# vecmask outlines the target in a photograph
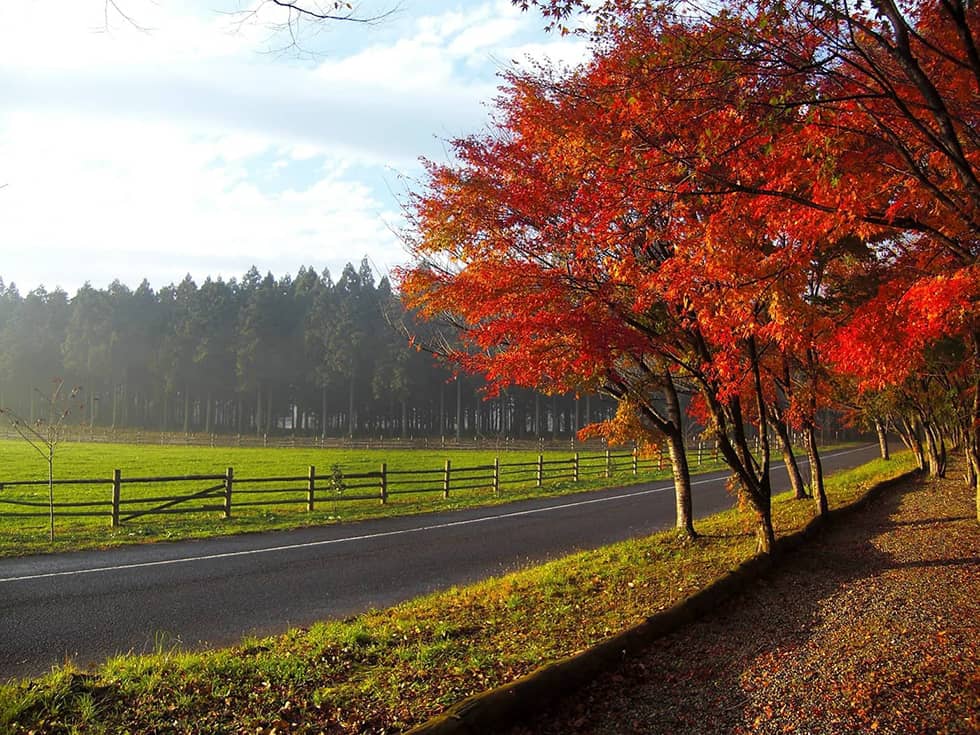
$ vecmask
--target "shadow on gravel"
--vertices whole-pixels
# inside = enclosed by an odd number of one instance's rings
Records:
[[[787,720],[776,723],[778,713],[763,708],[761,721],[752,703],[754,693],[765,692],[764,700],[777,703],[793,688],[813,688],[820,676],[796,666],[806,644],[820,634],[820,625],[829,617],[855,615],[861,610],[848,608],[852,601],[840,593],[903,565],[875,547],[873,539],[899,524],[892,520],[905,492],[920,491],[922,480],[913,480],[905,485],[886,491],[862,509],[840,519],[813,540],[784,555],[778,567],[748,589],[693,624],[662,639],[583,691],[576,692],[552,708],[557,717],[543,715],[512,730],[511,735],[574,733],[680,733],[782,732]],[[947,559],[925,565],[970,564],[970,559]],[[812,732],[805,727],[792,732]]]
[[[896,562],[888,565],[888,569],[941,568],[963,566],[967,567],[974,566],[980,566],[980,556],[967,557],[909,562]]]
[[[907,521],[889,521],[880,525],[895,527],[922,527],[940,524],[950,524],[972,519],[966,515],[958,515],[956,516],[947,516],[924,519],[919,519]]]

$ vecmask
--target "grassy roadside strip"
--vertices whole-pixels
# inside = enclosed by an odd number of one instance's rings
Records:
[[[262,733],[389,733],[415,725],[469,695],[513,681],[547,662],[569,656],[629,627],[695,593],[753,556],[754,546],[750,521],[731,510],[698,523],[703,539],[685,544],[669,532],[584,553],[479,584],[439,593],[386,610],[374,611],[341,622],[327,622],[272,638],[247,640],[233,648],[196,653],[161,650],[157,655],[115,658],[90,674],[66,665],[39,679],[0,685],[0,731],[13,733]],[[905,453],[886,463],[879,461],[830,477],[827,489],[834,509],[856,502],[874,485],[911,469],[913,460]],[[812,503],[782,495],[774,500],[774,520],[782,537],[805,527],[812,517]]]

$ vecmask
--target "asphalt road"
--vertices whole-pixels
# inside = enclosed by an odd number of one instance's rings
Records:
[[[372,607],[386,606],[435,590],[471,582],[580,550],[650,533],[673,525],[673,484],[662,482],[513,503],[501,506],[288,531],[128,547],[113,550],[37,556],[0,560],[0,680],[39,674],[70,657],[83,667],[117,653],[148,651],[158,645],[197,648],[232,643],[247,634],[270,634],[322,619],[344,617]],[[694,477],[693,502],[698,517],[732,506],[732,499],[724,489],[727,472]],[[824,459],[825,472],[855,466],[876,457],[877,446],[829,453]],[[787,475],[780,465],[772,474],[776,492],[789,488]]]

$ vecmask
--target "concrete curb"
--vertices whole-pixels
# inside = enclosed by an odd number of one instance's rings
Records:
[[[512,726],[528,714],[539,711],[549,703],[567,694],[663,637],[700,617],[726,600],[743,591],[774,567],[782,553],[797,548],[816,535],[826,526],[857,512],[885,491],[918,475],[919,471],[915,470],[873,486],[862,497],[845,507],[833,510],[825,518],[815,518],[801,530],[777,541],[777,554],[770,557],[753,557],[720,579],[670,608],[650,617],[645,621],[584,651],[548,664],[515,681],[466,698],[439,715],[408,731],[405,735],[486,735]]]

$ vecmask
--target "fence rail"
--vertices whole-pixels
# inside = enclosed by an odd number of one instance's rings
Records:
[[[375,501],[387,505],[393,497],[437,495],[448,498],[459,492],[481,491],[500,494],[505,486],[535,488],[564,481],[651,473],[667,467],[663,453],[649,459],[634,452],[615,452],[608,450],[588,455],[577,452],[566,458],[547,458],[541,453],[532,461],[501,462],[499,455],[490,464],[457,465],[447,458],[442,467],[394,470],[385,462],[375,471],[346,472],[337,465],[322,473],[311,465],[303,475],[264,477],[239,477],[230,466],[223,473],[125,477],[118,468],[105,478],[58,479],[53,482],[61,489],[74,487],[87,497],[54,502],[54,516],[106,517],[113,528],[143,518],[160,515],[218,513],[229,519],[236,508],[299,507],[311,513],[326,502]],[[47,486],[47,480],[16,480],[0,482],[0,518],[14,519],[48,517],[52,507],[46,499],[26,496],[25,490]],[[691,458],[699,463],[705,454],[699,448]],[[100,498],[99,485],[106,489]]]

